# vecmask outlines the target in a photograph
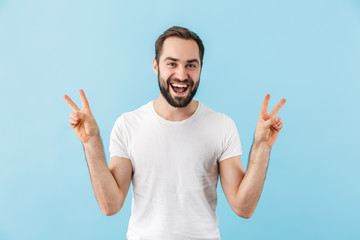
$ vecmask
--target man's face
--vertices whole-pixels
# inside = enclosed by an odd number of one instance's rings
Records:
[[[196,93],[197,89],[199,85],[201,69],[198,44],[193,40],[187,40],[176,37],[170,37],[165,40],[162,48],[162,52],[159,58],[159,62],[158,64],[154,58],[154,70],[158,77],[159,88],[161,93],[170,105],[177,108],[182,108],[187,106],[191,101]]]

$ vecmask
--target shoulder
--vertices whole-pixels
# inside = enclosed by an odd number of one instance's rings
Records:
[[[130,121],[134,120],[138,118],[142,118],[148,116],[151,112],[151,106],[152,102],[148,102],[137,109],[129,112],[126,112],[122,114],[117,118],[116,122],[129,121]]]
[[[140,121],[140,122],[151,115],[151,107],[152,101],[143,105],[137,109],[129,112],[126,112],[120,115],[116,120],[114,126],[117,127],[126,127],[129,123],[133,124]]]
[[[202,122],[206,127],[217,128],[217,129],[220,133],[220,135],[225,136],[229,135],[229,133],[237,132],[237,127],[234,121],[231,117],[224,113],[215,111],[212,109],[202,104],[201,109],[202,107]]]
[[[233,121],[229,116],[224,113],[220,112],[218,112],[212,109],[201,103],[198,104],[201,104],[202,112],[202,116],[205,118],[209,120],[216,121],[219,123],[223,123],[224,124],[233,122]]]

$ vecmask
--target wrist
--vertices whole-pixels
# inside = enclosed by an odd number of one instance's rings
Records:
[[[91,137],[90,138],[86,140],[88,141],[83,142],[84,149],[85,148],[86,148],[90,146],[98,145],[98,144],[102,145],[102,142],[99,135]]]
[[[252,150],[259,151],[263,151],[270,152],[271,148],[266,142],[262,141],[254,141],[252,148]]]
[[[271,149],[266,143],[267,142],[260,142],[254,141],[253,145],[252,146],[250,156],[249,163],[252,167],[255,166],[259,167],[262,166],[261,168],[266,170],[268,165],[269,158]]]

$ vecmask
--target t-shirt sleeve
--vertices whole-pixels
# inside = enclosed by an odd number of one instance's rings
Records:
[[[234,122],[231,118],[226,115],[224,115],[224,124],[223,145],[223,150],[221,155],[219,158],[218,162],[220,162],[224,160],[232,157],[241,155],[242,153],[240,138],[238,133],[237,128]]]
[[[125,125],[125,120],[124,115],[121,115],[116,121],[110,135],[110,146],[109,144],[110,157],[115,156],[117,156],[129,159],[130,158],[128,152],[128,139],[126,130]]]

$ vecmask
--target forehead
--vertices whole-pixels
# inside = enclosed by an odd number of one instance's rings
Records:
[[[161,54],[160,59],[163,59],[167,57],[171,57],[176,58],[181,60],[198,59],[200,62],[199,49],[199,48],[195,40],[191,39],[183,39],[176,37],[169,37],[164,41]]]

